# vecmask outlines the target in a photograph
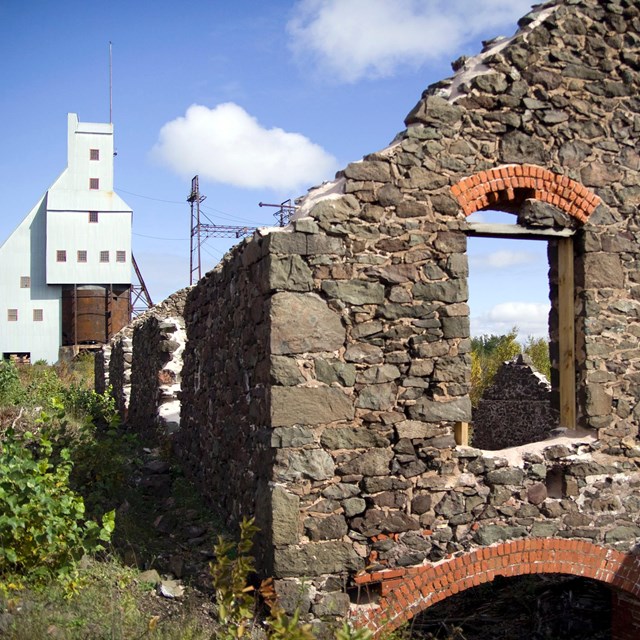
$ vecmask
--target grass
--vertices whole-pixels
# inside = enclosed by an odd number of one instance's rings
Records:
[[[126,505],[116,516],[116,532],[107,551],[92,558],[85,556],[80,565],[79,577],[72,592],[56,579],[38,585],[27,575],[0,575],[0,637],[18,640],[59,639],[118,639],[151,638],[195,640],[214,637],[218,625],[210,593],[189,584],[181,599],[168,599],[157,594],[155,584],[142,581],[140,568],[153,567],[157,558],[184,547],[179,536],[158,534],[153,525],[167,497],[172,507],[206,512],[195,491],[176,469],[172,469],[172,482],[163,499],[147,495],[136,486],[144,453],[140,442],[104,416],[106,426],[95,428],[86,419],[102,411],[110,411],[109,403],[91,393],[93,369],[92,358],[84,357],[76,362],[52,367],[42,364],[15,367],[0,364],[0,446],[7,428],[14,427],[17,434],[33,433],[37,438],[45,431],[70,451],[75,462],[73,488],[84,497],[88,514],[97,515],[115,507]],[[208,556],[200,555],[199,559],[206,581]],[[126,566],[122,561],[133,548],[134,566]],[[46,414],[50,417],[43,423],[42,416]]]
[[[71,597],[55,582],[37,590],[19,590],[0,598],[0,616],[6,628],[0,627],[0,636],[13,640],[36,640],[42,638],[51,638],[69,640],[124,640],[144,638],[156,639],[198,640],[212,637],[215,625],[211,616],[203,616],[202,603],[195,600],[180,603],[176,601],[160,600],[148,583],[140,582],[138,570],[123,566],[116,557],[112,556],[99,560],[88,560],[81,573],[81,588]]]

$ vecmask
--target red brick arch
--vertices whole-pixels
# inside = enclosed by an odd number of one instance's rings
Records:
[[[353,605],[351,615],[351,624],[369,628],[377,636],[389,633],[425,609],[459,592],[494,580],[496,576],[512,577],[537,573],[554,573],[575,575],[601,581],[636,598],[640,598],[640,556],[601,547],[586,541],[554,538],[542,539],[522,539],[481,548],[461,556],[445,560],[437,564],[388,570],[358,574],[354,580],[364,596],[367,591],[377,593],[380,597],[375,604]]]
[[[451,191],[467,216],[479,210],[528,198],[534,198],[551,204],[573,217],[584,223],[596,207],[601,203],[601,199],[594,193],[576,181],[536,165],[526,164],[519,165],[511,164],[480,172],[461,180],[452,186]]]

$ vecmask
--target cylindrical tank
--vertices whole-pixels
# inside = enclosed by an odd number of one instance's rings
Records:
[[[106,343],[112,335],[128,324],[130,317],[130,285],[64,285],[62,291],[62,344],[66,346],[74,344],[95,344]]]

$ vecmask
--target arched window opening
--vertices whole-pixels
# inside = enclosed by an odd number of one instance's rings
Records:
[[[499,211],[484,210],[467,217],[471,324],[473,351],[471,396],[474,409],[469,444],[483,449],[497,450],[543,440],[558,433],[557,428],[575,429],[575,410],[573,244],[574,222],[564,213],[545,203],[539,204],[527,199],[520,202],[510,202]]]

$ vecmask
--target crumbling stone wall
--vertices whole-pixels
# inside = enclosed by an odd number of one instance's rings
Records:
[[[121,419],[126,420],[130,403],[133,354],[133,336],[136,327],[144,323],[151,318],[161,319],[182,317],[185,302],[190,286],[176,292],[158,304],[138,316],[128,325],[112,337],[109,344],[104,346],[96,356],[94,362],[94,387],[99,393],[103,392],[111,385],[112,392]],[[176,397],[179,390],[175,390]]]
[[[429,88],[405,120],[407,127],[389,147],[347,166],[333,182],[310,191],[288,229],[259,234],[238,246],[190,292],[184,313],[188,339],[184,357],[180,451],[208,496],[233,521],[254,513],[261,528],[260,570],[276,577],[276,589],[285,603],[300,601],[304,616],[330,618],[348,611],[344,590],[359,572],[435,564],[504,541],[556,536],[630,553],[640,536],[638,442],[640,353],[637,348],[640,162],[636,141],[640,127],[638,64],[640,8],[628,0],[547,2],[520,22],[521,31],[511,39],[489,42],[479,57],[455,63],[456,75]],[[576,283],[574,298],[579,425],[564,438],[542,441],[500,454],[456,445],[453,431],[458,421],[469,421],[470,341],[466,253],[467,215],[487,207],[517,212],[520,228],[572,233]],[[554,240],[550,244],[552,274],[557,271]],[[558,274],[551,277],[551,295],[556,296]]]
[[[511,361],[503,363],[496,373],[493,383],[486,389],[477,407],[473,411],[473,446],[482,449],[495,450],[517,446],[546,439],[559,426],[557,410],[551,406],[551,386],[546,378],[535,369],[530,358],[521,354]]]
[[[128,424],[130,428],[150,436],[167,436],[176,432],[180,425],[180,403],[179,394],[181,386],[182,355],[186,341],[183,317],[160,319],[150,316],[135,326],[133,336],[133,352],[131,382],[131,396],[129,405]]]

